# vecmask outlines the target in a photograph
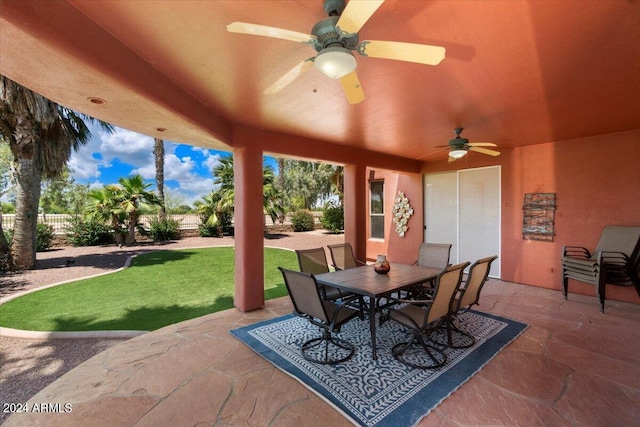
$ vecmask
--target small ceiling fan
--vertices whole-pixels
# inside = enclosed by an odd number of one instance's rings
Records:
[[[356,104],[366,99],[356,72],[356,60],[352,50],[366,57],[384,58],[431,65],[437,65],[445,58],[445,47],[400,42],[367,40],[359,42],[358,33],[363,26],[382,4],[385,0],[351,0],[345,5],[345,0],[324,0],[324,8],[329,17],[317,22],[311,30],[311,35],[294,31],[243,22],[233,22],[226,27],[229,32],[271,37],[309,44],[318,52],[316,56],[306,59],[294,67],[263,92],[268,95],[277,93],[313,66],[328,77],[334,79],[339,79],[349,103]]]
[[[448,145],[437,146],[434,148],[450,148],[448,161],[450,163],[465,156],[469,150],[493,156],[499,156],[501,152],[481,147],[497,147],[496,144],[488,142],[471,142],[466,138],[462,138],[460,135],[463,129],[464,128],[455,128],[454,131],[456,138],[449,140]]]

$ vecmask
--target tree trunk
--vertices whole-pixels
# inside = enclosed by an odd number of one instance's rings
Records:
[[[166,212],[164,192],[164,158],[165,156],[164,143],[162,139],[154,138],[154,150],[156,173],[156,181],[158,197],[160,201],[158,216],[159,221],[164,221],[166,218]]]
[[[128,232],[126,240],[126,245],[131,245],[136,243],[135,234],[136,226],[138,221],[138,217],[137,212],[132,212],[129,214],[128,227]]]
[[[284,195],[285,193],[285,175],[284,177],[285,159],[283,158],[277,158],[278,176],[278,180],[279,194]],[[278,217],[280,224],[283,224],[285,219],[285,214],[283,211]],[[284,208],[284,200],[281,198],[279,201],[279,205]]]
[[[35,126],[32,120],[21,116],[15,116],[16,124],[14,132],[15,143],[11,146],[13,155],[17,160],[15,166],[16,182],[16,213],[13,238],[11,248],[11,252],[15,268],[18,270],[35,268],[36,262],[36,234],[37,218],[41,179],[41,173],[37,170],[34,159],[36,142],[38,138],[35,132]]]
[[[40,193],[34,187],[39,186],[40,181],[36,179],[39,175],[34,167],[32,158],[19,158],[16,167],[17,184],[16,189],[16,211],[13,240],[11,250],[15,267],[19,270],[35,268],[36,258],[36,232],[38,201],[33,198]]]

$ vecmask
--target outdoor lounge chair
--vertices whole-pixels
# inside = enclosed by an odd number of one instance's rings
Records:
[[[318,290],[318,285],[313,275],[289,270],[279,267],[282,274],[294,308],[294,314],[307,319],[310,323],[319,327],[323,335],[306,341],[301,346],[301,353],[306,360],[321,364],[336,364],[347,360],[352,356],[355,349],[353,345],[347,341],[333,335],[339,333],[341,326],[348,321],[358,316],[359,312],[348,306],[321,299]]]
[[[330,245],[327,246],[330,252],[333,266],[336,270],[341,270],[358,267],[366,265],[366,263],[355,258],[352,247],[349,243],[340,244]]]
[[[447,346],[454,348],[467,348],[472,346],[475,342],[475,338],[456,326],[455,322],[457,315],[469,311],[473,305],[477,305],[479,302],[480,294],[487,280],[492,262],[499,257],[495,255],[480,259],[471,265],[466,279],[459,289],[452,302],[452,309],[450,314],[445,321],[445,325],[447,332]]]
[[[412,334],[408,341],[397,344],[392,347],[392,356],[400,362],[408,366],[419,369],[434,369],[443,366],[446,362],[446,356],[440,345],[432,341],[429,337],[431,333],[441,326],[451,313],[453,300],[462,280],[463,270],[471,263],[466,262],[449,267],[437,276],[433,292],[433,297],[427,300],[405,300],[401,299],[391,300],[395,303],[406,303],[403,307],[389,309],[385,316],[410,330]]]
[[[570,279],[595,285],[597,294],[600,300],[601,312],[604,312],[606,284],[622,286],[635,286],[636,290],[640,296],[640,227],[606,226],[593,253],[584,247],[576,246],[564,246],[562,259],[563,279],[563,293],[566,300],[568,296],[568,283]]]

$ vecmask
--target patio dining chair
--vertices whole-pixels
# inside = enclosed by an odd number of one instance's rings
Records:
[[[330,252],[331,257],[333,266],[336,270],[342,270],[363,266],[367,264],[364,262],[356,259],[354,255],[352,246],[348,243],[341,244],[336,244],[327,246]]]
[[[454,348],[467,348],[475,344],[475,337],[459,328],[456,324],[457,316],[470,310],[472,306],[479,303],[480,294],[487,280],[492,262],[499,257],[495,255],[478,260],[470,266],[469,271],[465,281],[461,285],[452,302],[452,309],[448,316],[446,316],[444,324],[447,332],[447,346]]]
[[[418,258],[415,264],[421,267],[432,268],[436,268],[442,270],[446,269],[449,265],[450,257],[450,251],[453,244],[429,243],[422,243],[419,248]],[[424,283],[413,289],[411,293],[414,297],[419,298],[430,295],[433,290],[435,278]]]
[[[358,316],[358,311],[344,304],[340,304],[320,298],[317,283],[313,275],[278,267],[282,274],[294,308],[294,314],[306,319],[312,324],[320,328],[322,335],[308,340],[301,344],[301,354],[307,360],[321,364],[336,364],[348,360],[353,355],[355,348],[352,344],[345,340],[335,336],[340,330],[343,324]]]
[[[295,250],[297,257],[300,271],[306,273],[315,275],[330,272],[324,249],[321,247],[318,248]],[[317,284],[321,297],[324,299],[333,301],[340,300],[355,306],[359,310],[361,319],[364,319],[364,304],[363,297],[350,292],[341,290],[335,287]]]
[[[295,250],[298,261],[300,271],[306,273],[315,275],[330,272],[325,252],[323,248],[319,247],[320,248],[304,249]],[[320,294],[323,299],[331,300],[335,300],[354,295],[353,294],[340,292],[340,290],[334,287],[318,285]]]
[[[410,330],[411,335],[408,341],[402,342],[393,346],[391,351],[394,358],[405,365],[419,369],[434,369],[443,366],[446,362],[446,356],[441,345],[431,340],[430,335],[442,325],[451,313],[453,301],[462,281],[463,271],[471,263],[465,262],[447,268],[438,275],[436,279],[432,298],[426,300],[398,299],[394,300],[395,303],[406,304],[397,308],[390,308],[385,314],[389,319],[405,327]]]

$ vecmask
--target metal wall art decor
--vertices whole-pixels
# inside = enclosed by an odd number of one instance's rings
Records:
[[[393,209],[392,211],[393,223],[395,226],[396,233],[403,238],[408,229],[408,222],[410,218],[414,212],[412,207],[410,206],[408,198],[406,198],[403,192],[399,191],[395,199]]]
[[[556,193],[527,193],[524,195],[523,214],[523,239],[528,240],[534,240],[552,242],[555,234],[554,229],[554,219],[556,207]]]

